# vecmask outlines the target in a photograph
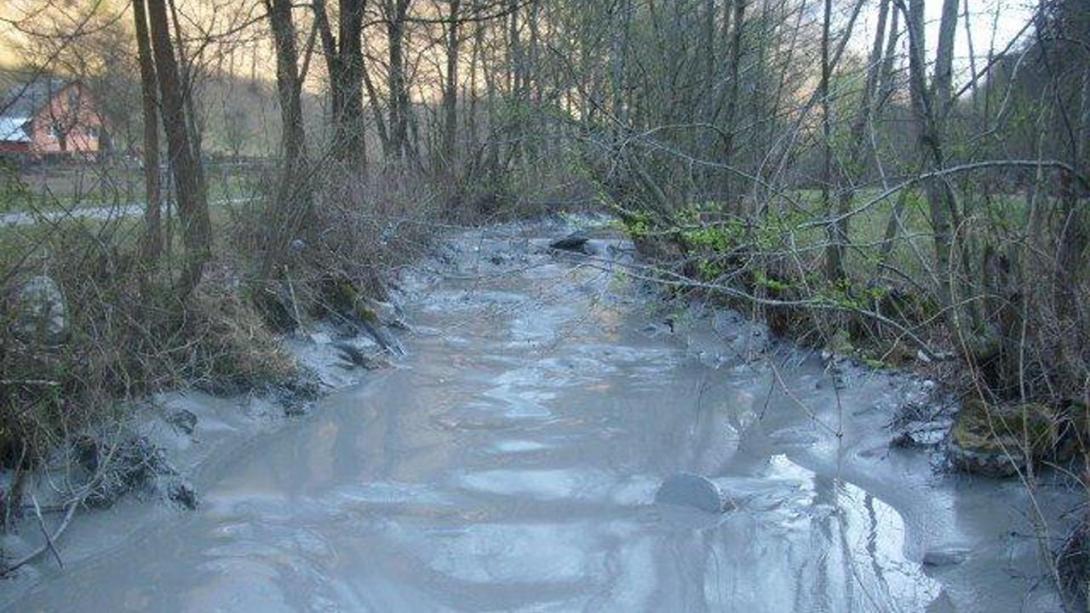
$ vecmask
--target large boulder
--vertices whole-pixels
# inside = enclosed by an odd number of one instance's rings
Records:
[[[963,471],[993,477],[1012,477],[1027,466],[1027,462],[1054,459],[1064,453],[1063,428],[1064,419],[1046,405],[1034,403],[991,405],[976,398],[965,402],[953,423],[947,441],[947,454],[952,466]]]
[[[687,473],[680,473],[667,478],[656,492],[655,502],[659,504],[666,504],[693,508],[712,513],[719,513],[725,510],[726,504],[723,493],[716,484],[704,476]]]
[[[62,345],[68,338],[70,333],[70,325],[65,297],[57,283],[48,276],[40,275],[29,279],[18,292],[15,317],[11,327],[12,334],[27,343],[38,343],[50,346]]]

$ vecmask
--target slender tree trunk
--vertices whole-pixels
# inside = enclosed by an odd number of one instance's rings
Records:
[[[391,154],[398,160],[404,159],[407,152],[408,140],[408,126],[409,100],[405,77],[404,43],[405,25],[410,0],[393,0],[389,5],[387,19],[388,51],[389,62],[388,73],[388,84],[390,103],[390,126]]]
[[[724,184],[724,196],[729,202],[736,200],[732,185],[732,171],[729,169],[734,162],[737,112],[740,89],[740,69],[746,4],[747,0],[731,0],[733,9],[731,46],[730,59],[728,64],[729,78],[729,86],[725,116],[725,133],[723,147],[723,165],[729,168],[725,171]],[[736,202],[735,209],[741,211],[741,202]]]
[[[853,175],[862,169],[865,147],[866,129],[875,108],[875,99],[879,75],[882,68],[882,53],[889,8],[889,0],[881,0],[875,35],[870,53],[860,107],[852,124],[847,159],[847,167],[841,166],[837,179],[838,200],[836,214],[836,220],[833,224],[827,256],[830,281],[845,277],[844,263],[845,249],[849,242],[849,221],[847,215],[850,211],[855,192]]]
[[[924,0],[909,0],[909,7],[905,9],[904,0],[896,0],[898,6],[906,15],[909,38],[910,72],[910,94],[914,111],[921,152],[925,155],[928,162],[927,171],[940,171],[946,163],[934,103],[926,85],[924,22]],[[955,205],[952,190],[945,180],[938,178],[926,181],[925,188],[927,193],[934,243],[938,295],[949,323],[956,323],[957,318],[949,311],[953,306],[951,287],[953,280],[951,264],[952,238],[952,211]],[[941,96],[944,91],[949,96],[949,84],[944,82],[951,73],[952,48],[941,48],[937,51],[935,71],[936,94]],[[940,32],[949,31],[954,25],[947,20],[940,27]],[[956,10],[948,14],[944,9],[944,17],[956,18]],[[940,40],[952,45],[952,37],[946,38],[940,36]],[[956,4],[956,0],[943,0],[948,3]]]
[[[361,72],[362,79],[366,89],[367,95],[374,119],[384,157],[389,158],[391,149],[390,135],[381,104],[381,99],[374,84],[366,65],[363,65]]]
[[[148,29],[148,23],[144,0],[133,0],[133,11],[142,89],[142,107],[144,126],[143,145],[144,153],[143,157],[145,185],[145,231],[143,245],[143,258],[148,265],[153,266],[159,260],[162,250],[161,209],[159,154],[159,115],[157,89],[157,80]]]
[[[448,16],[449,21],[447,35],[446,70],[442,103],[443,113],[443,132],[441,150],[442,166],[449,171],[453,168],[455,156],[455,147],[457,128],[457,97],[459,77],[459,58],[461,42],[459,24],[461,4],[460,0],[450,0],[450,4]]]
[[[281,146],[283,159],[279,184],[266,239],[265,259],[262,265],[262,276],[266,278],[274,274],[279,261],[287,251],[288,244],[308,225],[312,210],[312,192],[307,168],[305,138],[301,104],[302,83],[298,66],[298,54],[291,0],[264,0],[273,36],[276,55],[277,88],[281,112]]]
[[[823,147],[821,199],[822,197],[822,210],[827,214],[832,212],[830,187],[832,182],[832,124],[830,98],[830,40],[832,5],[832,0],[824,0],[821,45],[821,77],[818,94],[821,102]],[[827,227],[826,270],[827,279],[837,281],[844,277],[842,258],[842,238],[838,232],[840,224],[834,223]]]
[[[935,94],[934,111],[938,115],[934,118],[940,125],[945,119],[946,114],[951,102],[954,44],[958,15],[958,0],[943,0],[934,72],[934,86]]]
[[[1079,202],[1079,191],[1085,192],[1090,186],[1077,184],[1076,178],[1069,172],[1063,171],[1060,175],[1060,194],[1062,218],[1057,257],[1057,265],[1054,283],[1054,299],[1059,317],[1079,323],[1084,317],[1079,308],[1078,284],[1086,264],[1084,255],[1090,242],[1090,215]],[[1090,87],[1090,68],[1085,68],[1082,75],[1080,93],[1081,101],[1072,164],[1077,169],[1082,168],[1083,176],[1090,176],[1090,142]]]
[[[186,114],[186,93],[180,80],[178,66],[174,53],[166,7],[162,1],[156,0],[148,4],[150,31],[162,110],[161,116],[177,192],[178,210],[182,231],[182,239],[186,249],[184,270],[179,289],[183,296],[188,295],[200,280],[204,266],[211,256],[211,228],[201,160],[198,151],[193,145]]]

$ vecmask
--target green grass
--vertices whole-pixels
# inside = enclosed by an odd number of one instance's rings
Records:
[[[0,226],[0,276],[15,269],[33,267],[36,262],[47,260],[56,246],[56,241],[74,236],[95,237],[97,241],[121,252],[136,252],[144,230],[144,221],[140,214],[106,219],[65,218],[52,222],[15,226]],[[227,205],[210,207],[210,216],[216,250],[230,249],[228,231],[235,219],[238,205]],[[180,254],[184,251],[176,224],[173,236],[173,253]]]
[[[145,199],[144,176],[140,169],[103,166],[88,164],[59,167],[41,167],[15,174],[11,172],[0,172],[0,213],[23,211],[51,211],[143,203]],[[263,183],[260,173],[250,170],[210,165],[206,170],[209,202],[214,202],[252,197]]]
[[[909,189],[904,194],[905,201],[901,221],[894,240],[889,265],[907,276],[924,283],[931,272],[934,242],[928,203],[922,189]],[[848,250],[845,266],[852,277],[866,279],[874,277],[878,269],[878,257],[893,210],[901,194],[894,194],[875,203],[849,219],[849,238],[854,247]],[[959,193],[960,203],[971,219],[966,221],[958,238],[987,236],[992,239],[1001,239],[1015,234],[1026,225],[1026,210],[1024,196],[1017,194],[993,194],[985,201],[964,191]],[[796,223],[786,223],[784,243],[791,242],[805,252],[818,256],[827,239],[826,229],[809,223],[823,216],[820,190],[797,190],[789,196],[804,209],[792,218]],[[884,191],[877,189],[865,189],[857,192],[852,203],[853,210],[875,201]],[[780,211],[792,206],[784,203]],[[971,257],[978,258],[980,253],[972,253]]]

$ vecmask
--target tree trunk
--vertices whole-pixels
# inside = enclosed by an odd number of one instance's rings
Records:
[[[1054,285],[1054,297],[1057,313],[1061,318],[1080,324],[1083,316],[1079,309],[1078,286],[1085,263],[1084,255],[1090,242],[1090,215],[1079,203],[1079,192],[1090,189],[1086,184],[1079,185],[1070,172],[1062,171],[1060,175],[1060,194],[1062,217]],[[1079,124],[1076,128],[1076,142],[1074,147],[1072,165],[1077,169],[1082,168],[1083,176],[1090,176],[1090,142],[1090,87],[1090,67],[1083,70],[1081,82]]]
[[[144,126],[143,144],[144,152],[143,166],[145,183],[145,229],[142,254],[146,264],[153,267],[162,253],[161,207],[159,161],[159,117],[156,74],[148,30],[148,23],[144,0],[133,0],[133,9],[138,56],[141,77],[142,107]]]
[[[281,113],[282,129],[281,146],[283,157],[280,179],[267,230],[262,276],[267,278],[273,274],[279,261],[287,251],[288,244],[307,226],[312,210],[312,194],[306,159],[305,136],[301,105],[301,79],[298,67],[298,54],[291,0],[265,0],[269,20],[273,35],[276,58],[277,89]]]
[[[325,0],[314,0],[313,5],[316,26],[320,34],[330,82],[330,101],[333,130],[332,155],[351,169],[365,171],[367,162],[362,89],[363,71],[362,34],[365,0],[339,0],[337,37],[333,35],[326,8]]]
[[[927,159],[927,170],[931,172],[940,171],[946,164],[934,105],[926,84],[925,70],[924,0],[910,0],[909,8],[905,9],[904,0],[896,0],[899,8],[905,13],[909,39],[910,71],[910,95],[915,116],[920,149]],[[955,205],[953,191],[943,178],[934,178],[925,183],[933,232],[938,294],[948,323],[954,324],[957,320],[950,311],[953,306],[951,287],[954,275],[951,266],[952,234],[952,211]],[[949,93],[949,84],[942,82],[951,74],[952,48],[939,48],[936,54],[936,94]],[[955,26],[948,21],[956,18],[956,10],[949,14],[944,10],[944,23],[940,25],[940,32],[948,31]],[[952,46],[952,36],[945,39],[941,35],[939,40]],[[956,4],[956,0],[943,0],[948,3]]]
[[[182,296],[188,295],[200,280],[204,266],[211,257],[211,228],[201,158],[193,143],[186,114],[186,92],[181,83],[165,5],[160,0],[148,3],[149,22],[162,110],[162,123],[167,140],[170,162],[177,190],[178,210],[186,252],[183,273],[179,289]]]
[[[395,159],[400,160],[404,159],[407,152],[409,100],[405,77],[404,44],[405,24],[410,0],[393,0],[388,5],[387,25],[389,66],[388,71],[388,84],[390,103],[389,107],[390,121],[390,150]]]
[[[747,0],[731,0],[733,9],[731,49],[728,67],[730,81],[725,116],[725,133],[723,147],[723,164],[726,168],[724,180],[724,196],[729,202],[735,199],[732,184],[732,171],[730,167],[734,163],[737,110],[740,90],[740,70],[745,14],[745,4]],[[741,211],[741,202],[736,202],[734,210]]]
[[[457,103],[459,54],[461,41],[459,28],[460,10],[460,0],[450,0],[450,6],[448,16],[449,21],[447,36],[446,66],[445,83],[442,102],[443,112],[443,132],[441,150],[442,166],[449,171],[453,168],[454,161],[457,124]]]
[[[821,78],[818,92],[821,101],[823,150],[822,169],[822,210],[827,214],[832,212],[830,188],[832,181],[832,124],[829,86],[831,77],[830,66],[830,40],[832,5],[832,0],[824,0],[824,8],[822,24],[821,51]],[[842,238],[839,234],[840,223],[832,223],[827,227],[826,270],[827,278],[831,281],[838,281],[844,277],[842,258]]]
[[[850,211],[855,192],[853,174],[862,170],[866,129],[875,107],[875,99],[879,75],[882,68],[882,53],[889,8],[889,0],[882,0],[879,9],[878,21],[869,58],[863,92],[859,109],[851,127],[847,167],[841,166],[838,173],[837,188],[839,195],[836,212],[836,221],[831,225],[830,242],[827,252],[828,271],[830,280],[838,280],[845,276],[844,263],[846,247],[849,243],[849,220],[847,216]]]

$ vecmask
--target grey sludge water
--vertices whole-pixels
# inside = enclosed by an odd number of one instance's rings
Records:
[[[1011,534],[1029,534],[1026,499],[1017,486],[934,474],[923,451],[889,450],[887,423],[907,384],[891,375],[856,373],[837,392],[819,362],[776,354],[777,378],[766,360],[735,360],[738,342],[706,318],[652,335],[649,297],[615,273],[546,247],[571,228],[501,226],[467,236],[446,251],[440,274],[419,273],[404,280],[406,316],[415,332],[402,338],[407,354],[397,368],[365,375],[364,382],[324,399],[309,416],[217,457],[194,476],[203,504],[193,514],[135,504],[83,517],[64,539],[65,571],[46,560],[0,589],[3,604],[13,611],[746,611],[976,611],[1057,610],[1033,542]],[[711,503],[710,483],[730,499],[728,512],[711,513],[660,502]],[[928,551],[959,551],[958,564],[923,565]],[[196,433],[206,437],[214,425],[202,418]],[[671,476],[702,475],[684,484]]]

